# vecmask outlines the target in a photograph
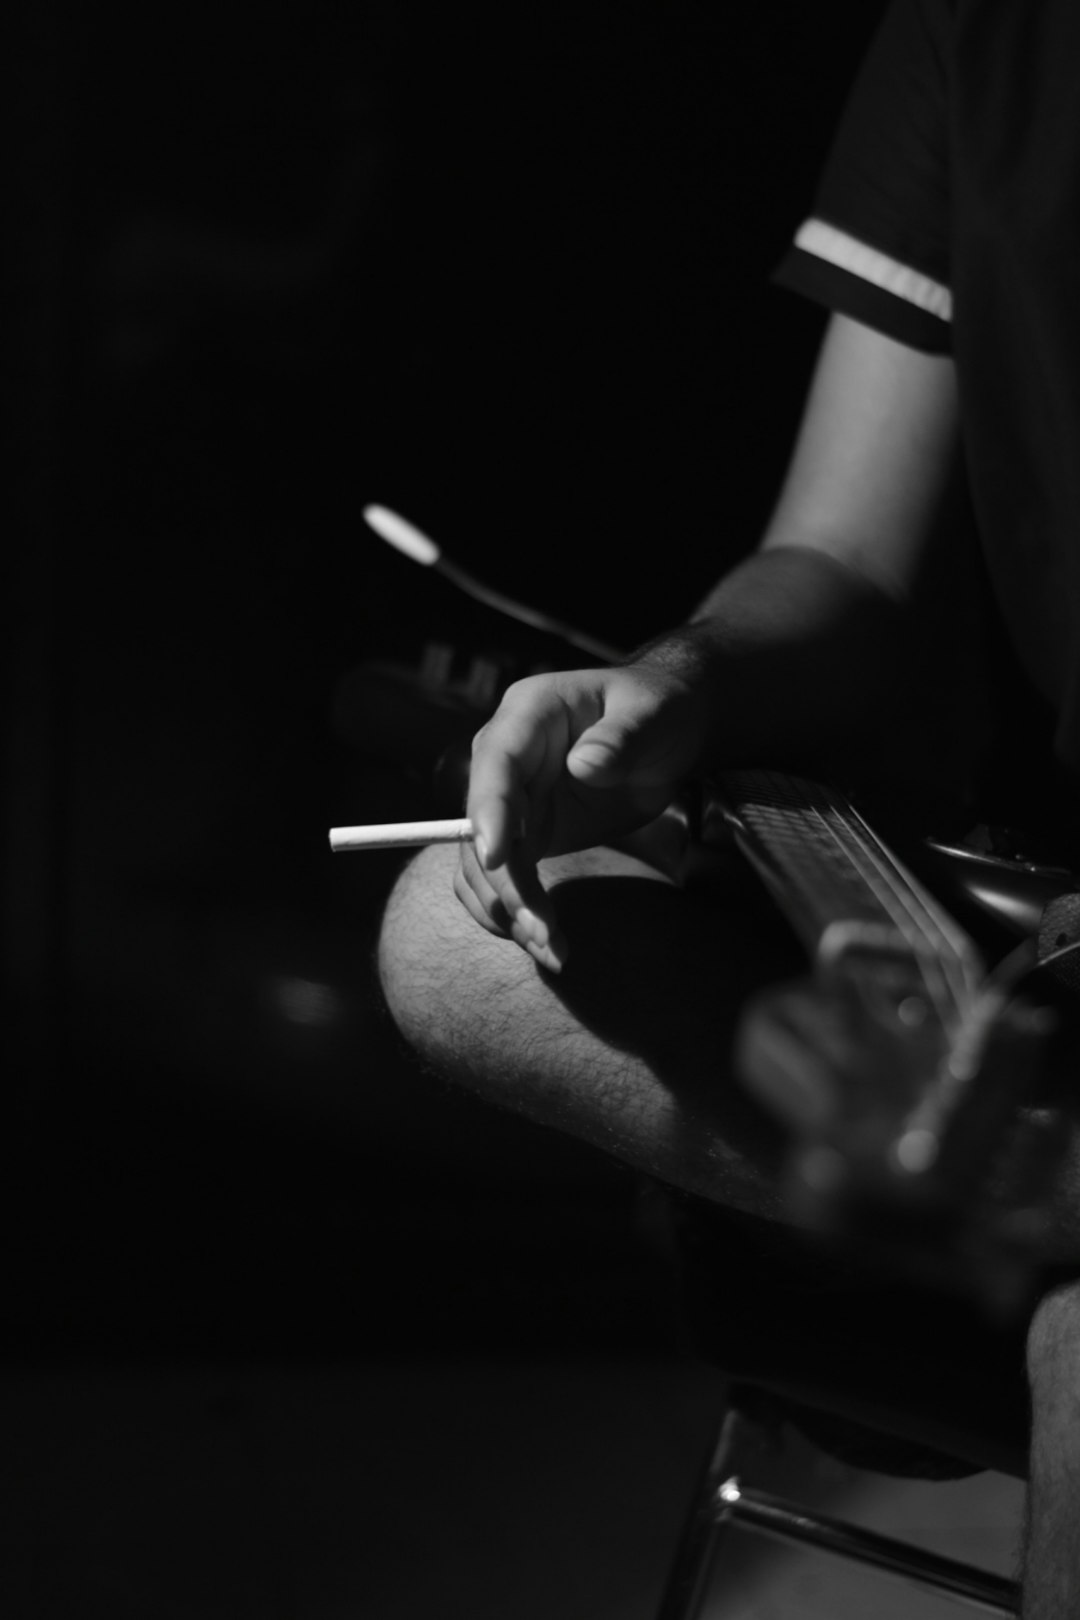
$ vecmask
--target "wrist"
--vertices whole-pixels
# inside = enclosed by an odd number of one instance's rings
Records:
[[[861,574],[823,552],[795,546],[757,551],[722,580],[690,623],[648,642],[633,655],[634,663],[675,683],[703,712],[703,764],[715,767],[765,763],[802,769],[855,735],[878,708],[895,678],[907,622],[900,606]]]

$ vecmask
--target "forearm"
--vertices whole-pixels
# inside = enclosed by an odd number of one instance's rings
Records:
[[[703,764],[769,763],[792,769],[826,767],[888,718],[885,705],[912,666],[910,618],[901,605],[921,574],[927,547],[933,542],[956,461],[960,411],[954,366],[948,356],[924,354],[843,316],[835,316],[828,328],[794,454],[761,549],[717,585],[690,626],[642,651],[642,658],[685,673],[691,691],[705,695],[707,720]]]
[[[698,693],[708,709],[709,721],[703,766],[769,764],[794,768],[811,766],[856,740],[892,695],[903,666],[908,627],[904,608],[862,575],[818,550],[794,546],[760,550],[717,584],[689,624],[647,644],[634,655],[634,661],[674,672]]]

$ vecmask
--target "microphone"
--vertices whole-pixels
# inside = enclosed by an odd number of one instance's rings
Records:
[[[557,637],[604,664],[616,663],[624,656],[621,650],[542,611],[534,608],[490,587],[446,557],[438,544],[397,512],[379,504],[369,504],[363,508],[363,518],[372,530],[401,553],[422,566],[430,567],[467,595],[502,614],[534,628]]]

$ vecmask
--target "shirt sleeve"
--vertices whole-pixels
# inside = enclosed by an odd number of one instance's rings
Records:
[[[951,350],[949,115],[948,81],[952,25],[951,0],[891,0],[847,104],[816,195],[812,216],[803,223],[773,279],[910,345],[933,353]]]

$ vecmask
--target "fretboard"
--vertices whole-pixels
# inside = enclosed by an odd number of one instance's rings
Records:
[[[823,784],[771,771],[724,772],[719,784],[726,817],[744,854],[752,863],[812,955],[819,962],[859,952],[908,960],[946,1017],[949,1002],[962,1017],[985,975],[982,963],[973,942],[868,825],[843,795]]]

